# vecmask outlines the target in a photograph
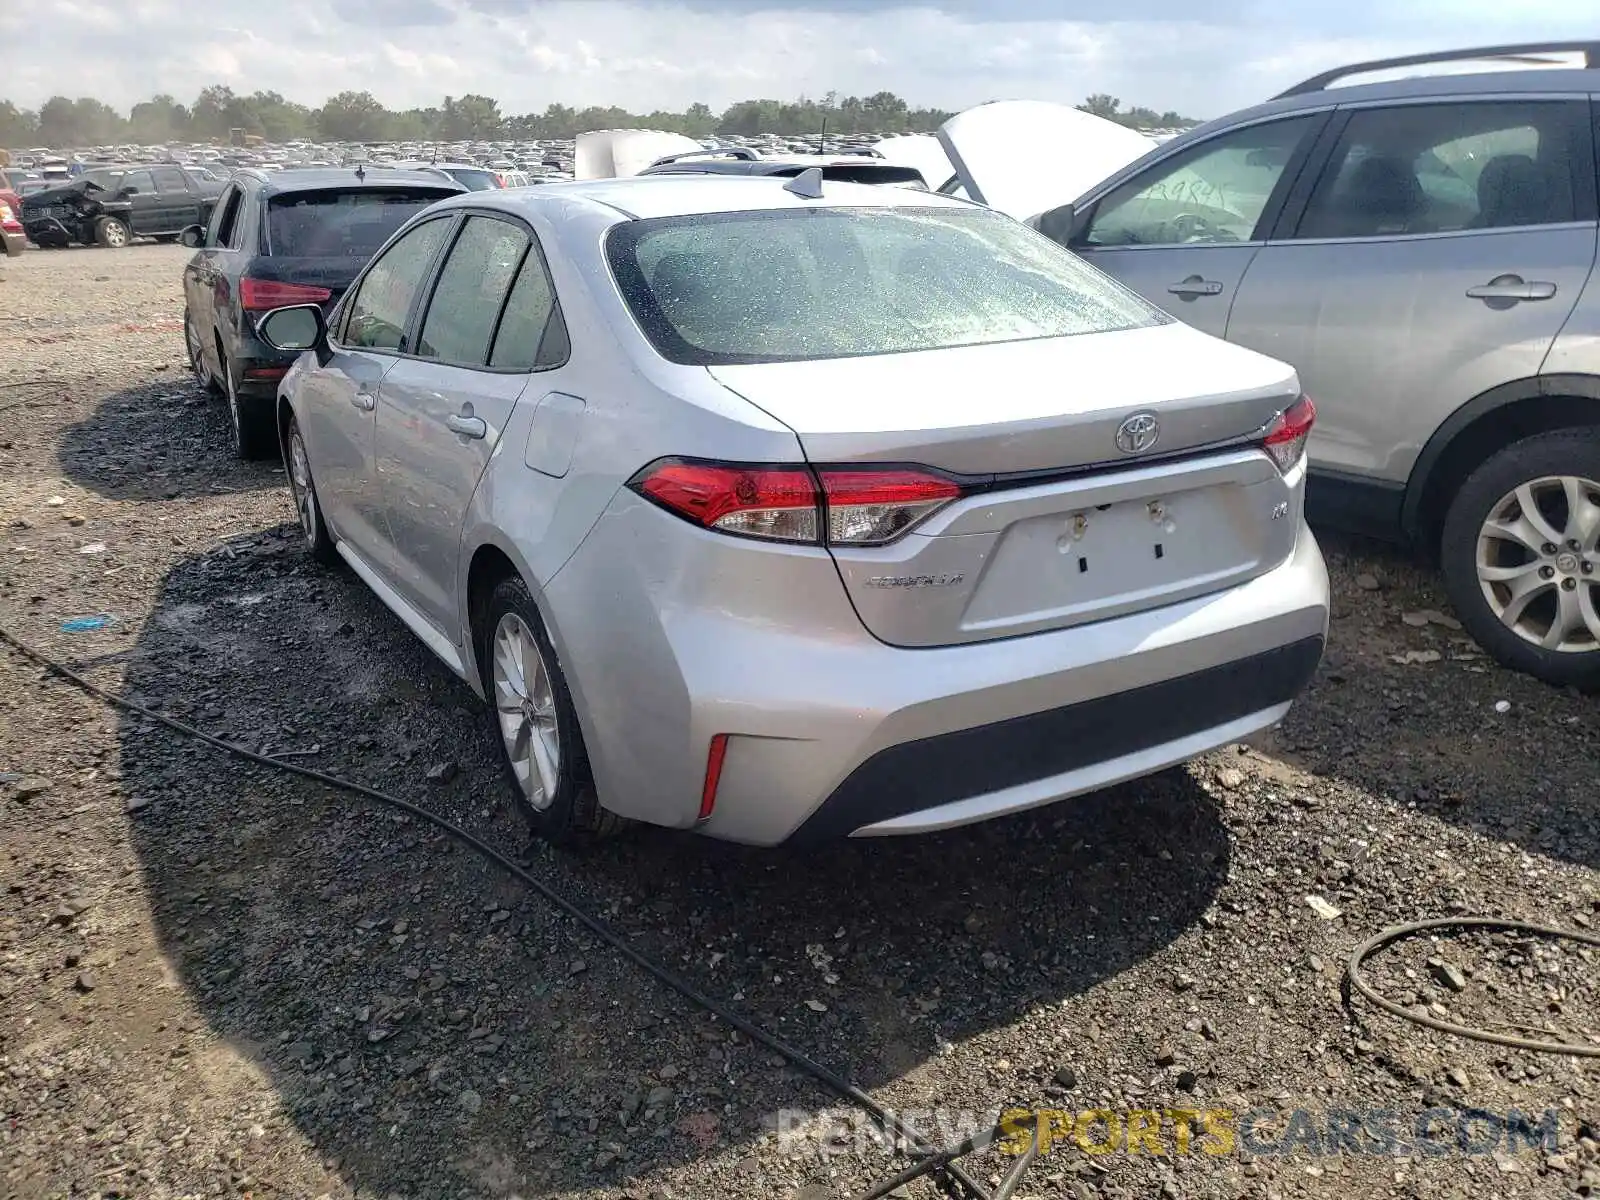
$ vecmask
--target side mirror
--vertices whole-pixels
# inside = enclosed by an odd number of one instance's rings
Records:
[[[119,191],[119,195],[124,196],[131,196],[139,193],[139,187],[132,185],[125,185]]]
[[[189,248],[198,248],[204,243],[205,231],[201,225],[191,225],[184,228],[179,235],[179,240],[182,245]]]
[[[326,345],[327,329],[324,314],[314,303],[281,307],[271,310],[261,317],[257,324],[257,332],[261,339],[274,349],[289,352],[323,349]]]
[[[1070,245],[1077,221],[1077,213],[1074,204],[1068,203],[1044,212],[1038,219],[1038,231],[1064,247]]]

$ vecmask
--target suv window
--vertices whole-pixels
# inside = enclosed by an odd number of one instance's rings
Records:
[[[177,167],[153,168],[152,173],[156,190],[164,194],[188,194],[189,186],[184,172]]]
[[[450,228],[451,219],[447,217],[427,221],[410,230],[374,261],[358,285],[344,329],[344,343],[351,348],[403,350],[407,318],[415,298]]]
[[[362,188],[288,192],[272,196],[268,203],[267,225],[269,253],[276,256],[369,258],[405,223],[428,206],[455,192],[422,187],[387,189]]]
[[[1166,245],[1249,241],[1300,144],[1321,121],[1321,114],[1307,114],[1223,133],[1173,155],[1120,185],[1100,201],[1081,241],[1088,246]]]
[[[134,188],[140,195],[147,195],[155,192],[155,186],[150,171],[143,170],[125,172],[117,181],[115,186],[119,189]]]
[[[1579,180],[1591,173],[1586,104],[1563,101],[1492,102],[1413,105],[1354,111],[1310,199],[1296,234],[1300,238],[1348,238],[1394,236],[1550,224],[1576,220],[1591,205]]]
[[[242,201],[242,193],[238,187],[229,187],[215,209],[205,244],[209,247],[236,248],[236,229]]]
[[[418,356],[468,366],[487,365],[490,342],[510,285],[529,243],[523,229],[505,220],[473,215],[465,222],[439,274],[415,350]]]
[[[517,371],[541,371],[565,365],[570,353],[570,343],[565,323],[540,249],[535,241],[525,257],[509,296],[492,348],[489,365],[498,369]]]

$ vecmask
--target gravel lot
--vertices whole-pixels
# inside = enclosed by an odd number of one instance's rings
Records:
[[[1423,1109],[1431,1106],[1560,1111],[1561,1148],[1492,1156],[1091,1154],[1060,1146],[1034,1169],[1021,1195],[1078,1197],[1522,1197],[1600,1194],[1600,1063],[1461,1043],[1341,1002],[1342,963],[1354,944],[1390,923],[1459,912],[1600,928],[1596,703],[1496,669],[1451,627],[1437,580],[1396,554],[1327,537],[1336,593],[1331,649],[1311,691],[1274,736],[1155,779],[1023,817],[928,838],[762,853],[666,833],[636,832],[581,859],[530,848],[531,868],[661,960],[899,1108],[994,1111],[1013,1102],[1091,1108]],[[679,1197],[844,1195],[904,1164],[885,1152],[829,1153],[833,1097],[652,981],[432,829],[303,780],[219,754],[90,700],[7,649],[1,657],[0,792],[4,890],[0,894],[0,1194],[18,1197]],[[29,253],[9,264],[0,302],[0,623],[111,687],[228,738],[434,806],[511,851],[523,848],[474,700],[351,575],[316,568],[300,553],[281,469],[230,461],[223,413],[186,374],[180,333],[182,248],[145,246]],[[1600,1037],[1600,954],[1483,936],[1392,950],[1370,972],[1393,999],[1442,1005],[1457,1019]],[[771,1131],[783,1108],[814,1117],[789,1138]],[[66,633],[63,620],[104,613],[105,629]],[[970,1162],[981,1179],[1005,1168],[997,1152]]]

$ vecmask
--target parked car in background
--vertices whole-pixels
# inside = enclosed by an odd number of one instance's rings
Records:
[[[303,535],[317,559],[342,558],[442,661],[485,696],[514,796],[538,832],[556,840],[592,836],[623,816],[755,844],[930,831],[1033,807],[1163,768],[1278,722],[1318,665],[1328,620],[1328,575],[1302,515],[1305,441],[1315,415],[1290,367],[1187,328],[1007,216],[922,191],[825,182],[817,169],[794,178],[643,177],[461,195],[414,218],[368,265],[339,306],[287,305],[261,317],[260,337],[301,356],[279,385],[278,426]]]
[[[67,181],[24,196],[22,218],[30,240],[42,247],[63,247],[75,242],[116,248],[127,245],[134,237],[151,237],[161,241],[176,241],[183,228],[205,220],[223,185],[196,178],[175,165],[90,168]]]
[[[447,177],[462,185],[467,190],[485,190],[503,187],[503,183],[495,171],[477,164],[445,162],[402,161],[394,165],[401,168],[422,170]]]
[[[0,249],[6,257],[16,257],[23,252],[26,236],[20,217],[22,200],[14,189],[7,167],[0,167]]]
[[[826,181],[850,182],[926,189],[929,185],[919,168],[891,162],[869,153],[851,154],[801,154],[765,155],[741,146],[678,152],[655,162],[639,173],[645,175],[682,174],[713,174],[793,177],[810,168],[818,168]]]
[[[197,250],[184,269],[185,339],[191,367],[203,385],[227,398],[234,449],[239,458],[253,459],[278,453],[274,413],[276,385],[296,356],[277,351],[257,337],[255,322],[261,313],[284,304],[311,302],[331,308],[366,262],[398,227],[430,204],[464,190],[454,181],[422,172],[388,170],[306,169],[263,173],[243,167],[228,181],[207,226],[186,229],[183,241]]]
[[[1501,662],[1556,684],[1600,687],[1600,346],[1600,279],[1597,275],[1596,94],[1600,94],[1600,47],[1583,42],[1467,50],[1366,63],[1318,75],[1271,101],[1183,133],[1109,178],[1064,179],[1049,201],[1037,192],[1039,134],[996,105],[956,116],[940,133],[968,196],[1030,218],[1089,262],[1197,328],[1292,363],[1320,408],[1310,452],[1312,517],[1407,541],[1437,555],[1452,603],[1466,628]],[[1355,84],[1361,74],[1487,59],[1499,69]],[[1577,52],[1577,69],[1534,67],[1528,60]],[[1018,142],[1034,147],[1028,154],[995,152]]]

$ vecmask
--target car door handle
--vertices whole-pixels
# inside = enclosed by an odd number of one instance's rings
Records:
[[[445,425],[454,433],[472,439],[480,439],[485,437],[487,433],[487,425],[483,419],[478,417],[458,414],[451,414],[445,418]]]
[[[376,397],[374,392],[364,387],[359,387],[351,396],[351,403],[363,411],[372,411],[376,405]]]
[[[1468,288],[1465,294],[1470,298],[1489,300],[1535,301],[1550,299],[1557,294],[1557,285],[1547,281],[1525,281],[1518,275],[1508,274],[1497,277],[1486,284]]]
[[[1186,298],[1219,295],[1223,290],[1223,284],[1218,281],[1207,280],[1196,274],[1170,286],[1166,289],[1171,294]]]

